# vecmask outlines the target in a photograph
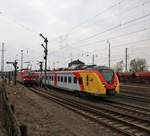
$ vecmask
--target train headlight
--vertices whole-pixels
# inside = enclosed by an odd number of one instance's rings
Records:
[[[104,84],[101,85],[104,87],[106,87],[106,85]]]

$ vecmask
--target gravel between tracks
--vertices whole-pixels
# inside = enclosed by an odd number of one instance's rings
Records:
[[[11,102],[15,107],[15,111],[19,124],[23,124],[27,125],[28,129],[28,135],[31,136],[99,136],[97,135],[104,136],[117,136],[121,135],[109,129],[104,127],[105,126],[100,126],[75,113],[57,104],[45,99],[30,91],[25,87],[19,84],[16,85],[18,86],[8,86],[7,84],[6,88],[8,95],[9,99]]]

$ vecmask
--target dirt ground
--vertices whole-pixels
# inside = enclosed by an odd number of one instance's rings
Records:
[[[7,136],[6,131],[3,126],[2,123],[2,119],[0,116],[0,136]],[[0,111],[1,112],[1,109]],[[0,115],[1,116],[1,114]]]
[[[16,85],[18,86],[10,85],[6,85],[6,89],[8,94],[9,101],[15,106],[15,113],[17,118],[20,125],[23,124],[27,125],[28,135],[29,136],[119,136],[117,133],[102,126],[98,125],[75,113],[51,101],[47,100],[44,98],[30,91],[30,90],[23,86],[19,84]]]

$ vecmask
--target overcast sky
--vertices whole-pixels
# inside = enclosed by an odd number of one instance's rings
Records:
[[[92,64],[92,56],[94,53],[95,59],[95,63],[101,65],[108,65],[108,39],[111,46],[111,67],[117,62],[121,60],[125,60],[125,48],[128,48],[128,61],[137,57],[146,59],[149,66],[150,66],[150,25],[150,0],[0,0],[0,44],[5,43],[5,61],[13,61],[17,59],[20,67],[21,50],[24,50],[24,62],[31,62],[33,69],[38,68],[37,61],[43,61],[43,49],[40,44],[44,41],[39,35],[40,32],[49,39],[48,48],[48,67],[52,68],[57,67],[66,67],[71,60],[79,59],[88,64]],[[10,66],[5,64],[5,69],[11,69]],[[27,63],[24,63],[24,67],[26,67]]]

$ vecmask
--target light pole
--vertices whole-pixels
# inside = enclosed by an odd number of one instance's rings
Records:
[[[125,70],[127,73],[128,67],[127,69],[128,65],[127,67],[128,61],[127,63],[128,59],[128,56],[127,58],[128,54],[128,48],[126,48],[125,51]]]
[[[23,69],[23,50],[21,50],[21,69]]]
[[[95,58],[97,58],[97,54],[92,54],[92,65],[95,65]]]
[[[109,48],[109,52],[108,53],[109,63],[108,61],[109,65],[109,69],[111,64],[110,63],[110,43],[108,39],[107,41]]]

